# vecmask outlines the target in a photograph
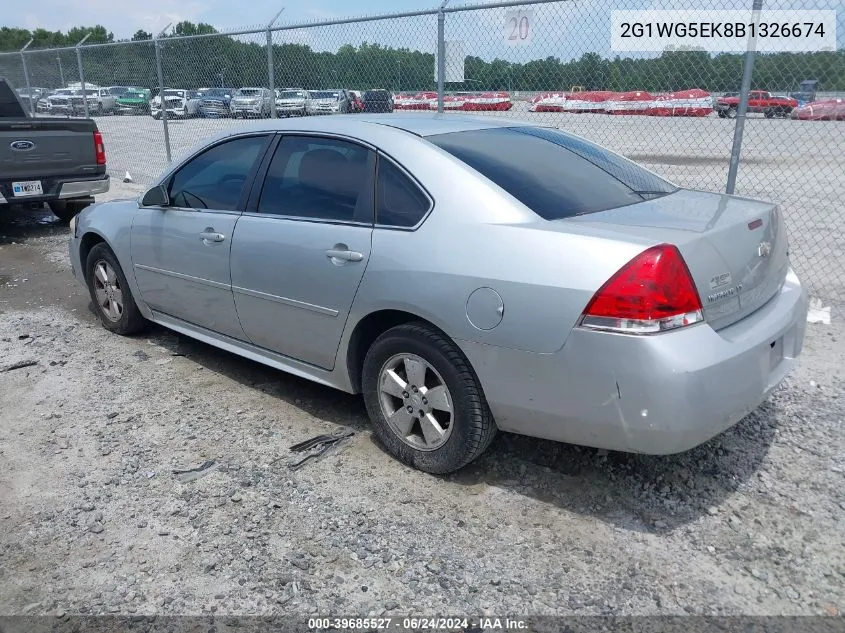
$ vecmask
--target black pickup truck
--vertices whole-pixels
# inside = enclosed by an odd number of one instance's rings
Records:
[[[59,219],[68,222],[86,206],[94,202],[94,196],[109,191],[110,180],[106,170],[106,155],[102,137],[94,120],[44,117],[32,117],[6,79],[0,76],[0,213],[11,204],[42,208],[45,202]]]

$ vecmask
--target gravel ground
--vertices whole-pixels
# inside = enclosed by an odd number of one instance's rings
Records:
[[[371,436],[360,399],[300,380],[158,328],[132,339],[111,335],[98,325],[85,293],[72,278],[66,254],[67,230],[45,214],[10,216],[0,222],[0,615],[65,613],[170,614],[447,614],[836,614],[845,607],[845,415],[843,367],[845,332],[838,313],[830,326],[810,324],[800,367],[764,406],[727,433],[689,453],[666,457],[632,456],[502,434],[486,456],[457,475],[439,478],[405,468],[387,455]],[[352,441],[338,452],[297,471],[289,471],[289,445],[340,426],[358,431]],[[194,478],[173,474],[209,462],[214,464]],[[118,184],[112,195],[135,191]]]

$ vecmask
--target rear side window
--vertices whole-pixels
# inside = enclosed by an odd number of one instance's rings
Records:
[[[361,145],[340,139],[300,136],[285,136],[279,144],[269,165],[257,207],[258,213],[296,217],[318,220],[372,223],[373,215],[372,185],[375,160],[373,152]]]
[[[413,182],[397,167],[390,161],[379,157],[378,165],[377,188],[377,209],[376,224],[384,226],[407,227],[413,227],[421,221],[430,208],[430,201],[417,185]]]
[[[595,144],[554,129],[526,127],[485,129],[428,136],[428,140],[468,165],[505,190],[546,220],[555,220],[614,208],[673,193],[678,188],[642,167]]]

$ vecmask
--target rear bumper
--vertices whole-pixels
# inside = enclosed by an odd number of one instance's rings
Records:
[[[12,180],[0,179],[0,204],[23,204],[82,198],[88,198],[110,191],[110,178],[108,173],[97,177],[85,179],[73,178],[41,178],[44,195],[19,197],[14,196],[12,190],[12,182],[28,180],[40,180],[35,178],[31,179],[19,178]]]
[[[650,454],[671,454],[691,449],[729,428],[758,407],[793,368],[802,348],[806,326],[807,294],[792,271],[779,294],[749,317],[717,332],[705,323],[675,332],[654,336],[630,336],[574,329],[563,348],[555,354],[536,354],[464,342],[459,342],[479,376],[500,430],[575,444],[620,451]]]

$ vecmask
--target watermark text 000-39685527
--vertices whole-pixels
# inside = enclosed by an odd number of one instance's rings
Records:
[[[669,50],[701,50],[709,52],[737,52],[746,50],[750,36],[756,39],[755,49],[761,52],[797,52],[834,51],[837,47],[837,23],[835,10],[764,10],[757,13],[747,10],[617,10],[611,11],[611,48],[615,51],[650,52]]]

